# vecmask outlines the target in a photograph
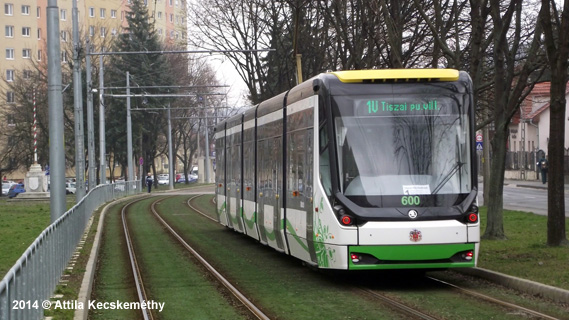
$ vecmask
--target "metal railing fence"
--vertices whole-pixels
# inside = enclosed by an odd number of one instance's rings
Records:
[[[141,181],[128,181],[98,186],[92,190],[74,206],[44,230],[28,248],[4,277],[0,283],[0,320],[25,319],[42,319],[44,312],[44,301],[48,301],[52,295],[77,246],[94,211],[103,204],[117,198],[136,194],[142,191]]]

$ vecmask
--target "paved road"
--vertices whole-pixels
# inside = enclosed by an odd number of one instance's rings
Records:
[[[506,181],[504,187],[504,209],[533,212],[542,215],[547,215],[547,187],[538,182],[514,181]],[[566,216],[569,217],[569,194],[566,190],[565,194]],[[478,198],[480,205],[483,205],[483,187],[482,183],[479,183],[479,188],[481,191]]]

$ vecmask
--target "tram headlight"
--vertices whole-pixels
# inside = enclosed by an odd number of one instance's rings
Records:
[[[346,226],[350,226],[354,224],[355,221],[353,217],[347,214],[346,215],[346,211],[344,207],[340,205],[338,205],[334,207],[335,212],[340,221],[342,225]]]
[[[472,223],[476,223],[478,220],[478,214],[476,213],[469,213],[467,218],[468,220],[468,222]]]
[[[478,206],[472,204],[469,210],[469,212],[466,217],[467,223],[477,223],[479,218],[478,215]]]

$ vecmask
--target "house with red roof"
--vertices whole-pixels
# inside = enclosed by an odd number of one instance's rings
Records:
[[[537,152],[541,150],[547,155],[548,149],[550,118],[549,102],[550,98],[550,82],[543,82],[537,84],[523,102],[519,111],[513,118],[509,126],[509,132],[508,151],[513,152],[525,151],[526,152]],[[566,124],[565,137],[565,148],[569,150],[569,124]],[[566,98],[569,102],[569,84],[566,90]],[[569,112],[565,113],[569,116]]]
[[[509,135],[507,149],[508,152],[506,162],[506,178],[513,179],[525,179],[530,180],[538,178],[536,164],[537,160],[543,155],[548,155],[548,149],[550,121],[550,82],[542,82],[535,85],[533,89],[523,101],[519,111],[513,117],[509,125]],[[569,124],[566,122],[565,139],[565,149],[569,151]],[[569,84],[566,90],[566,110],[569,106]],[[569,116],[569,110],[567,110],[565,115]]]

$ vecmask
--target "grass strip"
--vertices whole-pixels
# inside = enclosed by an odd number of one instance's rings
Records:
[[[504,229],[508,240],[493,240],[483,239],[480,246],[479,267],[557,287],[569,290],[569,273],[567,269],[569,262],[569,246],[553,247],[547,246],[547,217],[525,212],[504,210]],[[486,228],[487,214],[486,207],[482,207],[480,211],[481,225],[482,234]],[[566,226],[569,226],[569,219],[566,219]]]
[[[346,292],[351,290],[341,283],[335,282],[333,276],[312,272],[300,264],[298,260],[261,245],[253,239],[236,233],[205,218],[194,214],[180,214],[188,210],[182,206],[186,203],[178,197],[164,200],[161,205],[165,213],[164,218],[182,234],[190,244],[196,247],[205,258],[255,302],[271,310],[270,318],[281,319],[391,319],[403,318],[400,314],[394,313],[367,297],[359,296],[354,300],[352,295],[346,296]],[[212,196],[204,196],[199,199],[199,207],[207,206]]]
[[[91,298],[92,301],[105,302],[130,302],[137,301],[134,283],[126,249],[120,214],[121,205],[117,205],[110,208],[105,217],[103,232],[96,273]],[[136,310],[89,309],[89,319],[135,319],[140,318],[140,311]]]
[[[131,233],[136,245],[136,251],[144,281],[151,299],[166,303],[159,317],[165,319],[239,319],[244,318],[228,302],[226,298],[218,289],[219,285],[208,277],[190,254],[185,251],[177,241],[173,239],[147,209],[148,201],[136,203],[128,215],[129,223],[133,227]]]

